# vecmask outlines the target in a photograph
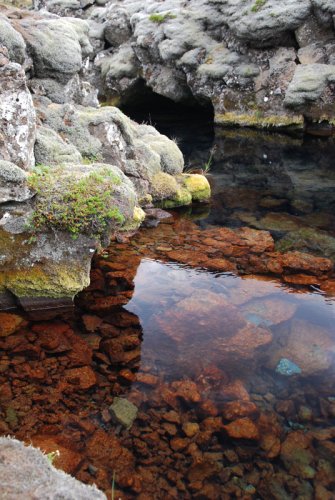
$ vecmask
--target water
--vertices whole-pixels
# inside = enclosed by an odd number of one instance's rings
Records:
[[[333,256],[334,172],[329,156],[333,142],[302,143],[299,139],[232,131],[216,138],[216,148],[211,173],[214,199],[211,205],[176,211],[174,217],[155,227],[145,228],[129,241],[113,244],[93,261],[90,287],[77,297],[75,310],[50,319],[18,313],[16,332],[0,339],[0,431],[37,444],[47,451],[61,450],[55,463],[85,482],[95,483],[112,498],[112,480],[116,475],[116,498],[156,499],[160,498],[331,499],[335,488],[335,380],[334,375],[335,337],[335,281],[318,272],[316,262],[310,271],[285,270],[271,273],[262,271],[265,261],[276,262],[269,240],[239,229],[243,226],[270,230],[278,246],[287,235],[300,234],[293,244],[317,254]],[[138,407],[138,416],[129,430],[113,422],[108,409],[116,395],[127,399]],[[195,165],[208,155],[213,138],[198,150],[199,142],[188,143],[188,162]],[[301,229],[324,235],[321,248],[308,232],[301,234]],[[233,227],[236,233],[228,233],[223,226]]]

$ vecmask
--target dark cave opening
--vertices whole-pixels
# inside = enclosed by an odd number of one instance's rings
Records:
[[[145,123],[153,126],[160,132],[175,140],[186,157],[189,155],[191,149],[193,149],[195,144],[204,148],[211,145],[214,139],[214,110],[212,104],[209,100],[205,102],[201,103],[192,98],[185,103],[177,103],[156,93],[141,80],[136,86],[133,93],[120,107],[123,112],[128,116],[139,123]]]

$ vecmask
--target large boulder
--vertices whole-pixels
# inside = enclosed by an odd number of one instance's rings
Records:
[[[62,83],[68,82],[74,74],[78,73],[82,67],[83,59],[89,55],[92,49],[88,38],[89,26],[84,20],[70,18],[62,19],[57,18],[53,19],[40,19],[36,20],[28,18],[15,25],[20,31],[27,45],[27,49],[33,61],[33,69],[35,77],[44,78],[50,77]]]
[[[20,64],[24,63],[26,52],[26,48],[24,40],[21,34],[12,27],[8,20],[4,17],[0,17],[0,45],[4,46],[8,49],[9,59]]]
[[[0,159],[12,162],[24,170],[28,170],[34,165],[34,149],[36,122],[35,112],[31,95],[27,88],[25,72],[19,64],[9,61],[7,57],[8,53],[6,48],[0,48]]]
[[[59,134],[69,142],[73,144],[87,162],[93,162],[102,161],[119,167],[132,181],[140,198],[145,197],[150,191],[150,186],[155,175],[164,172],[170,176],[181,174],[184,166],[183,156],[176,144],[151,126],[137,124],[127,117],[117,108],[108,106],[99,108],[79,107],[64,105],[63,106],[40,101],[35,104],[43,112],[45,124]]]

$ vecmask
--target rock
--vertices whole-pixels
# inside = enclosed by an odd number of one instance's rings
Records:
[[[175,392],[176,395],[184,400],[184,401],[189,402],[196,403],[200,401],[201,397],[196,384],[190,380],[185,380],[181,381],[176,381],[171,384],[171,386]]]
[[[210,478],[220,472],[223,466],[218,462],[203,461],[199,463],[192,465],[187,472],[187,477],[190,482],[194,484],[199,481],[202,482],[206,479]]]
[[[140,100],[144,81],[155,93],[177,102],[189,104],[194,102],[211,103],[214,109],[216,123],[253,127],[303,130],[305,115],[317,120],[334,118],[334,109],[331,99],[331,81],[327,81],[329,68],[333,63],[331,48],[334,38],[333,23],[334,9],[330,0],[284,0],[280,5],[274,0],[255,1],[215,0],[205,4],[200,0],[189,0],[186,5],[183,0],[150,1],[145,3],[126,1],[109,4],[102,0],[91,0],[60,2],[36,0],[37,7],[58,14],[85,17],[90,27],[94,64],[89,68],[91,79],[98,82],[103,96],[116,102],[126,103]],[[318,57],[307,58],[313,62],[306,71],[297,62],[297,50],[318,43],[324,50],[323,60]],[[313,74],[313,65],[322,62],[321,72]],[[303,101],[301,106],[296,104],[299,100]]]
[[[305,64],[297,66],[292,80],[288,87],[284,102],[285,106],[295,109],[301,109],[307,102],[311,102],[317,104],[321,107],[321,103],[319,100],[325,91],[327,87],[335,81],[335,65],[317,64]]]
[[[65,381],[69,384],[73,385],[77,388],[84,391],[88,390],[93,387],[97,383],[97,379],[95,374],[93,370],[87,366],[82,367],[70,369],[65,371]]]
[[[137,416],[138,408],[133,404],[129,401],[123,398],[115,397],[113,404],[109,408],[111,414],[114,421],[119,424],[123,425],[125,428],[130,429]]]
[[[232,402],[225,403],[223,407],[222,414],[223,418],[227,420],[235,420],[239,418],[256,416],[259,412],[257,406],[253,403],[249,401],[230,401]]]
[[[23,68],[18,64],[7,60],[6,64],[0,66],[0,159],[13,163],[24,170],[30,170],[34,163],[34,144],[35,138],[36,118],[32,98],[26,86],[26,76]]]
[[[155,320],[164,333],[177,342],[181,342],[185,343],[189,339],[201,339],[209,334],[213,337],[222,335],[221,325],[223,316],[226,320],[225,327],[225,334],[228,338],[238,329],[244,327],[246,323],[235,307],[231,306],[224,296],[209,292],[205,295],[201,292],[196,291],[191,296],[181,300],[170,310],[156,317]],[[193,331],[189,329],[189,324],[194,325]],[[179,252],[184,255],[185,258],[185,252]],[[203,322],[206,317],[206,324]]]
[[[199,425],[195,422],[185,422],[182,427],[183,431],[188,438],[195,436],[199,430]]]
[[[154,386],[158,384],[159,380],[160,379],[156,376],[149,373],[138,373],[136,377],[136,380],[141,383],[145,385]]]
[[[191,194],[193,201],[203,202],[209,200],[211,192],[209,183],[205,176],[197,174],[184,174],[184,183],[186,187]]]
[[[284,252],[295,250],[302,252],[309,252],[316,256],[331,258],[335,262],[335,238],[324,231],[321,231],[314,228],[305,228],[303,229],[299,229],[293,232],[288,233],[276,243],[276,250]]]
[[[301,369],[294,363],[288,359],[286,358],[282,358],[279,362],[276,368],[276,372],[282,374],[280,375],[291,376],[297,374],[301,374]]]
[[[243,306],[243,313],[247,320],[258,325],[268,326],[278,324],[284,321],[291,319],[297,310],[297,305],[291,302],[285,300],[273,298],[267,298],[266,297],[259,299],[254,299]]]
[[[280,373],[284,372],[297,373],[298,368],[303,376],[307,376],[316,375],[330,368],[333,359],[334,351],[334,342],[328,330],[312,323],[299,319],[295,319],[291,322],[290,331],[286,339],[282,338],[282,344],[273,354],[271,362],[272,367],[279,365]],[[290,361],[289,366],[285,359]],[[292,362],[295,366],[291,365]]]
[[[21,23],[20,30],[29,50],[32,55],[35,76],[42,78],[50,77],[65,84],[75,74],[79,72],[82,66],[83,58],[88,56],[92,49],[88,38],[89,26],[85,21],[79,19],[65,18],[67,19],[56,18],[52,19],[30,19],[25,23]],[[59,50],[59,40],[62,39],[62,51]]]
[[[75,474],[83,461],[82,455],[62,445],[57,439],[52,436],[42,435],[34,435],[31,441],[34,447],[38,448],[46,455],[54,454],[54,458],[52,461],[52,465],[58,469],[60,469],[69,474]]]
[[[247,417],[237,419],[232,422],[228,424],[223,426],[223,428],[231,439],[243,439],[258,440],[260,436],[259,431],[257,427],[254,422]]]
[[[189,440],[177,437],[175,438],[173,438],[170,442],[171,449],[178,452],[179,451],[185,448],[189,444]]]
[[[81,155],[75,146],[66,142],[53,130],[47,127],[38,127],[37,132],[35,146],[34,148],[36,163],[48,165],[68,163],[81,163],[82,159]]]
[[[23,64],[25,58],[25,54],[26,48],[24,40],[21,34],[12,27],[5,17],[0,17],[0,44],[6,47],[8,51],[8,55],[10,60],[14,62],[19,64]]]
[[[303,253],[297,252],[288,252],[282,255],[281,262],[283,268],[290,272],[294,271],[295,272],[307,272],[317,276],[321,275],[323,273],[329,273],[333,268],[333,263],[328,259],[320,257],[315,257],[311,255]]]
[[[280,456],[290,474],[303,478],[309,479],[313,479],[316,473],[315,469],[312,466],[314,459],[313,450],[310,448],[311,444],[311,440],[310,436],[306,435],[301,431],[295,431],[290,433],[282,444],[281,449]]]
[[[97,316],[87,315],[89,314],[85,314],[82,316],[82,320],[86,331],[91,333],[96,331],[103,322],[103,321],[104,320]]]
[[[6,498],[28,498],[33,495],[38,500],[48,497],[54,499],[60,496],[76,497],[85,500],[103,500],[107,497],[94,486],[85,485],[61,471],[57,471],[50,463],[46,456],[41,451],[29,446],[25,446],[21,442],[11,438],[0,438],[1,446],[1,456],[0,467],[2,480],[0,486],[0,496]]]
[[[249,401],[250,397],[248,392],[245,386],[241,380],[237,379],[234,380],[229,382],[223,385],[222,390],[223,399],[228,400],[234,400]]]
[[[1,312],[0,315],[0,337],[6,337],[16,332],[21,325],[23,326],[25,323],[22,317],[15,314],[3,312]]]
[[[89,275],[91,258],[95,243],[88,237],[80,236],[75,240],[67,233],[58,231],[42,234],[29,244],[30,234],[13,234],[4,230],[8,226],[3,226],[0,230],[0,253],[7,256],[0,273],[0,293],[7,289],[20,300],[23,307],[34,309],[40,309],[47,304],[69,304],[77,293],[89,284]],[[22,225],[26,223],[26,218],[23,218]],[[15,252],[7,250],[15,247]]]
[[[15,201],[22,202],[28,200],[34,195],[34,191],[30,189],[28,185],[26,172],[12,163],[4,160],[0,160],[0,203],[4,203],[10,201]]]

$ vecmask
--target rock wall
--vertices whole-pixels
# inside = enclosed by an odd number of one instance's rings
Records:
[[[328,0],[191,0],[150,0],[146,2],[130,0],[106,1],[73,2],[46,0],[35,0],[35,6],[62,16],[84,17],[89,27],[90,42],[93,48],[90,58],[89,71],[91,80],[99,87],[100,95],[111,102],[123,102],[136,92],[137,85],[142,80],[157,93],[177,102],[191,102],[195,99],[201,103],[210,103],[214,106],[216,123],[226,125],[236,124],[265,128],[270,127],[302,129],[305,121],[327,121],[334,125],[335,113],[335,33],[334,29],[335,3]]]
[[[145,214],[141,207],[156,201],[165,202],[170,206],[178,206],[208,199],[210,194],[209,185],[205,178],[192,183],[192,176],[183,174],[184,159],[176,144],[150,126],[137,124],[128,118],[118,109],[110,106],[99,107],[94,80],[90,83],[90,58],[95,51],[88,21],[72,17],[63,18],[44,10],[39,13],[0,6],[0,264],[2,268],[0,283],[0,308],[10,308],[17,304],[29,309],[65,303],[88,284],[91,257],[99,246],[108,244],[110,238],[122,232],[136,230],[144,220]]]

